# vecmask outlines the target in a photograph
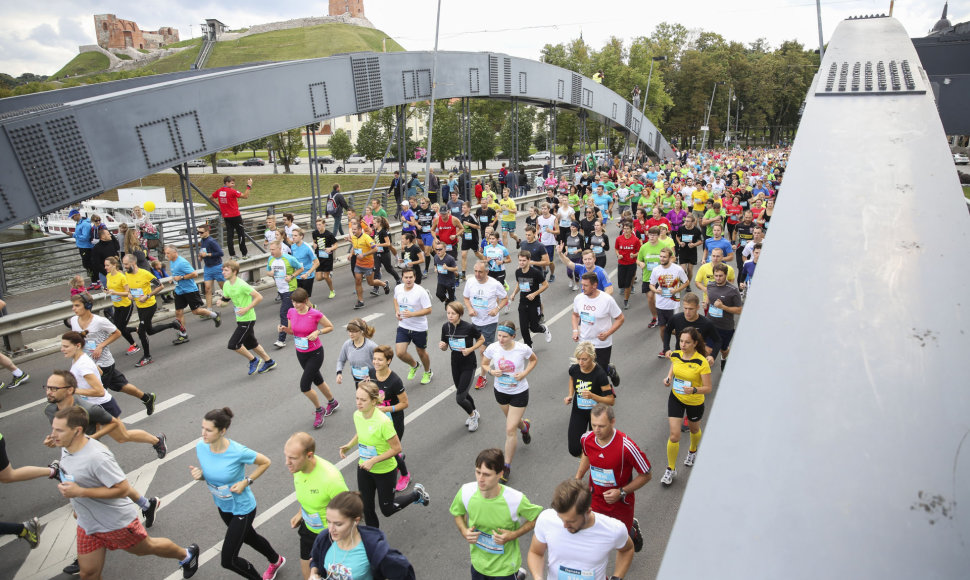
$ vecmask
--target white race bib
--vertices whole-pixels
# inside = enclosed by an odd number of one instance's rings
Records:
[[[309,528],[321,528],[325,526],[323,521],[319,514],[315,513],[311,514],[301,508],[301,514],[303,520]]]
[[[504,554],[504,545],[500,545],[496,543],[492,535],[480,531],[476,542],[476,546],[488,553],[493,554]]]
[[[448,341],[449,346],[452,351],[461,351],[466,348],[466,338],[457,338],[451,337]]]
[[[713,305],[709,305],[708,313],[710,317],[718,318],[722,318],[724,313],[723,314],[723,309],[716,307]]]
[[[230,486],[226,485],[216,486],[210,483],[207,483],[208,489],[216,499],[229,499],[232,497],[232,493],[230,490]]]
[[[679,378],[673,378],[673,391],[678,394],[686,395],[685,388],[692,386],[690,382]]]
[[[298,337],[294,336],[294,345],[296,349],[304,351],[308,350],[309,346],[309,341],[308,337]]]
[[[580,312],[580,319],[582,323],[589,324],[591,325],[595,323],[595,317],[592,313],[588,312]]]
[[[355,366],[351,366],[352,376],[358,381],[367,379],[369,376],[369,367],[364,366],[364,367]]]
[[[358,450],[359,456],[361,460],[366,460],[372,458],[377,457],[378,454],[375,446],[364,445],[359,443],[358,446]]]
[[[617,485],[615,476],[612,469],[607,469],[591,466],[590,469],[591,476],[593,483],[602,487],[614,487]]]
[[[564,565],[560,565],[558,572],[557,579],[555,580],[593,580],[594,576],[594,572],[590,570],[585,570],[570,568]]]

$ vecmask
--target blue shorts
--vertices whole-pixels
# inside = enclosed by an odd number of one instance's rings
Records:
[[[421,233],[421,239],[424,246],[432,246],[434,241],[433,235],[429,233]]]
[[[481,334],[485,341],[484,346],[488,346],[495,342],[496,332],[497,332],[498,322],[497,322],[482,326],[476,326]]]
[[[550,261],[553,261],[554,259],[556,247],[555,245],[545,245],[545,249],[548,257],[549,257]]]
[[[205,266],[203,269],[203,281],[226,281],[222,272],[222,264],[213,266]]]
[[[354,274],[360,274],[365,278],[373,274],[374,268],[368,268],[354,265]]]
[[[395,342],[398,344],[403,343],[412,343],[419,349],[425,350],[427,347],[427,343],[428,331],[421,331],[405,329],[399,326],[396,332],[396,338]]]
[[[508,232],[514,232],[516,229],[516,221],[501,221],[501,230]]]

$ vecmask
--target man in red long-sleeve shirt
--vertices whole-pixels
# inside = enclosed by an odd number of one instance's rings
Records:
[[[249,178],[245,192],[240,192],[234,189],[235,183],[234,178],[227,175],[224,179],[224,186],[214,192],[212,197],[216,201],[227,228],[228,253],[231,258],[235,258],[234,237],[238,232],[240,251],[244,259],[248,253],[245,243],[245,236],[243,223],[238,206],[237,199],[247,199],[252,189],[253,179]]]

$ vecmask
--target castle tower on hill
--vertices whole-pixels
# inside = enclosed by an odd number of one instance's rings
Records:
[[[347,14],[352,17],[364,18],[364,11],[363,0],[329,0],[329,16],[337,16]]]
[[[96,35],[98,45],[105,49],[123,49],[127,48],[142,49],[157,49],[165,45],[179,41],[179,35],[178,30],[172,27],[162,27],[154,31],[145,31],[140,29],[136,22],[117,18],[114,14],[100,14],[94,16]]]

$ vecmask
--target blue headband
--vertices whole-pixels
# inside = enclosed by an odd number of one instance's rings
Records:
[[[502,325],[498,326],[496,330],[504,332],[514,337],[515,335],[515,330],[514,330],[508,326]]]

